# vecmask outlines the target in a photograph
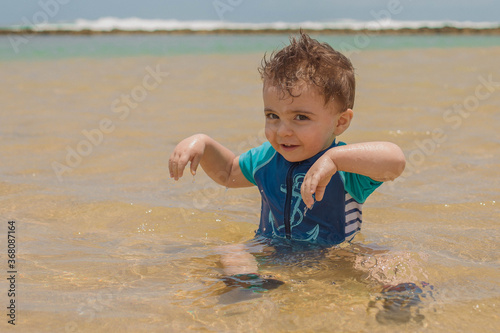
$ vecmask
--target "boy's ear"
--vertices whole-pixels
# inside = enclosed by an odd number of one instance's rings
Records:
[[[351,121],[353,117],[353,113],[352,109],[348,109],[343,112],[340,115],[337,121],[335,130],[334,132],[336,136],[338,136],[342,134],[350,125]]]

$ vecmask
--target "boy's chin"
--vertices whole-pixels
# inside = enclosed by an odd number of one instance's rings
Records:
[[[308,159],[313,157],[319,153],[326,150],[326,149],[315,152],[311,152],[307,154],[294,153],[288,152],[278,151],[279,154],[287,161],[292,163],[301,162]]]
[[[279,154],[286,160],[291,163],[301,162],[305,160],[315,155],[307,156],[291,156],[291,154]]]

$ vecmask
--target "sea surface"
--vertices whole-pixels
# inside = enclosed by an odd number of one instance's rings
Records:
[[[73,21],[58,21],[56,17],[41,7],[39,11],[21,18],[22,24],[6,26],[0,26],[0,29],[17,30],[54,31],[61,30],[78,32],[83,30],[102,31],[122,30],[127,31],[179,31],[183,30],[198,31],[233,30],[248,30],[257,32],[267,30],[274,30],[278,31],[305,29],[319,30],[334,29],[342,29],[358,31],[365,30],[376,31],[388,29],[398,30],[402,29],[437,28],[448,27],[462,29],[476,29],[480,30],[500,28],[500,21],[466,21],[444,20],[398,20],[397,15],[386,10],[376,11],[371,11],[371,20],[340,19],[327,21],[313,21],[291,22],[280,21],[272,22],[236,22],[226,20],[224,13],[230,8],[216,10],[220,20],[187,20],[165,19],[145,19],[137,17],[120,18],[108,16],[93,20],[83,19],[77,19]]]
[[[15,300],[15,329],[25,332],[329,332],[496,332],[500,324],[499,238],[500,158],[500,37],[491,36],[429,36],[313,35],[348,54],[357,70],[357,93],[352,126],[339,139],[348,143],[381,140],[397,143],[407,156],[407,168],[399,180],[382,185],[364,204],[363,229],[351,243],[326,250],[276,252],[273,248],[253,247],[253,254],[259,258],[259,272],[286,283],[269,291],[226,287],[220,259],[226,245],[251,244],[259,221],[260,197],[256,188],[226,189],[213,183],[200,169],[195,178],[187,173],[178,183],[168,178],[168,157],[179,140],[196,133],[208,134],[238,154],[264,142],[261,84],[257,69],[264,54],[280,48],[288,42],[288,35],[140,35],[68,36],[13,35],[0,37],[0,252],[2,260],[0,275],[0,332],[13,331],[7,307]],[[392,317],[382,287],[412,282],[423,291],[402,316]],[[15,227],[15,263],[8,268],[8,227]],[[15,296],[8,296],[10,275],[15,274]]]

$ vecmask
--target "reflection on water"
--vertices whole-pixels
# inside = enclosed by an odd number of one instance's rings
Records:
[[[363,230],[352,243],[329,249],[298,249],[269,245],[253,239],[260,212],[259,193],[254,189],[226,190],[208,180],[202,172],[175,183],[167,178],[167,159],[173,147],[181,139],[196,132],[206,132],[239,153],[262,142],[261,87],[256,69],[262,55],[147,57],[111,59],[69,59],[57,61],[1,63],[0,95],[2,100],[0,184],[0,233],[5,237],[7,220],[17,220],[19,252],[18,326],[23,332],[200,331],[231,332],[338,331],[351,332],[493,332],[498,326],[499,287],[498,218],[500,136],[498,131],[500,100],[497,87],[492,85],[493,93],[470,110],[470,115],[448,123],[443,114],[475,93],[481,77],[497,81],[498,48],[479,49],[367,51],[354,55],[359,85],[354,122],[342,141],[389,140],[400,144],[410,162],[401,182],[383,185],[365,204]],[[227,286],[221,264],[221,247],[244,243],[259,263],[259,275],[285,283],[271,290]],[[146,68],[158,66],[170,75],[122,120],[112,108],[113,101],[142,83]],[[96,129],[102,119],[110,119],[115,127],[59,180],[51,162],[65,163],[69,149],[77,149],[86,138],[82,131]],[[436,128],[446,135],[437,143],[432,140]],[[404,309],[393,319],[392,307]],[[7,291],[7,280],[1,279],[0,288]],[[0,321],[0,331],[7,330],[6,320]]]

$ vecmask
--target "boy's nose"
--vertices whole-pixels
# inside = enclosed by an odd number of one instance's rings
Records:
[[[291,129],[285,122],[281,122],[279,125],[277,130],[277,134],[282,137],[286,136],[290,136],[292,134],[292,130]]]

